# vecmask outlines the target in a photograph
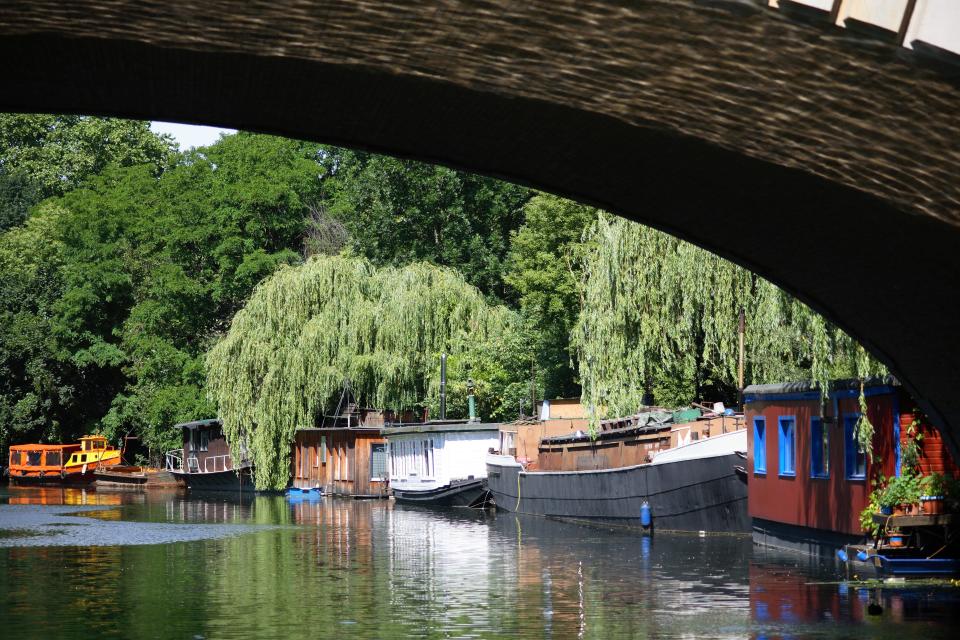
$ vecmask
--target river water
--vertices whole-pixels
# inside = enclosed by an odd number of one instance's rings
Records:
[[[178,494],[2,487],[0,491],[0,634],[4,638],[325,638],[753,638],[854,637],[921,638],[952,637],[960,619],[960,588],[933,584],[878,588],[843,582],[832,570],[817,567],[801,556],[765,552],[743,537],[657,534],[653,539],[632,533],[540,519],[462,510],[424,510],[386,502],[326,498],[291,502],[282,496],[185,496]],[[884,608],[880,615],[867,615],[867,605],[874,600]]]

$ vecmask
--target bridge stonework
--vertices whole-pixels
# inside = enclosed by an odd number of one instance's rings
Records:
[[[0,109],[103,114],[213,124],[296,136],[423,159],[518,181],[588,202],[679,235],[753,269],[789,290],[847,330],[890,366],[944,432],[955,453],[960,433],[960,342],[955,289],[960,278],[960,66],[825,24],[812,24],[753,0],[650,0],[640,3],[558,0],[521,2],[338,2],[290,0],[259,3],[173,0],[131,4],[118,0],[0,2],[0,55],[7,63]]]

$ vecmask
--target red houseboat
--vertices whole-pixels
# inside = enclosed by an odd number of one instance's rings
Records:
[[[908,396],[892,378],[871,381],[864,386],[867,416],[874,427],[873,458],[861,452],[855,438],[855,426],[861,415],[859,381],[834,382],[826,400],[813,382],[747,386],[744,398],[748,437],[749,515],[751,519],[755,543],[833,557],[840,548],[865,540],[859,517],[869,504],[873,480],[902,474],[902,452],[908,440],[922,433],[922,448],[917,465],[921,474],[938,472],[956,476],[956,468],[936,429],[927,424]]]

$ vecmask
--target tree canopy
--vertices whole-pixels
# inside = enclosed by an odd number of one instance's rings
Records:
[[[737,327],[740,308],[746,312],[746,384],[801,379],[816,379],[825,391],[831,379],[866,376],[885,371],[855,341],[806,306],[767,281],[734,264],[686,242],[642,225],[601,214],[588,230],[582,270],[583,309],[576,323],[574,338],[587,404],[609,415],[630,414],[643,404],[644,395],[650,391],[658,403],[677,406],[709,394],[716,398],[735,397],[737,381]]]
[[[122,167],[113,163],[61,197],[49,200],[23,224],[0,236],[0,250],[6,254],[0,313],[11,319],[0,336],[0,367],[11,373],[0,399],[0,411],[13,416],[5,427],[26,437],[60,440],[98,429],[110,435],[133,431],[155,452],[169,446],[180,437],[171,427],[177,422],[211,416],[217,409],[206,398],[203,355],[259,281],[283,264],[298,262],[310,206],[319,200],[318,145],[249,134],[236,134],[210,147],[180,155],[177,163],[159,174],[153,164]]]
[[[311,143],[245,133],[225,136],[211,146],[180,153],[170,138],[151,133],[148,123],[79,116],[0,115],[0,441],[67,441],[85,432],[134,433],[157,455],[180,439],[173,424],[221,414],[232,433],[260,451],[266,485],[278,485],[290,430],[315,418],[345,377],[369,404],[384,408],[437,405],[438,354],[449,352],[448,406],[452,415],[466,415],[466,379],[473,378],[482,417],[504,421],[533,412],[533,398],[579,395],[609,413],[634,412],[648,391],[662,405],[735,397],[737,312],[747,311],[747,381],[863,376],[882,370],[851,339],[775,286],[687,243],[555,196],[456,170]],[[223,364],[230,361],[247,363],[236,372]]]
[[[257,488],[280,489],[288,483],[290,444],[298,427],[315,427],[334,406],[346,379],[358,400],[368,406],[399,409],[420,405],[437,391],[430,383],[442,353],[467,356],[471,344],[507,340],[515,325],[514,315],[504,307],[492,306],[455,271],[425,263],[376,268],[363,258],[317,256],[298,267],[282,268],[258,287],[245,307],[235,315],[229,331],[208,353],[208,389],[217,406],[235,457],[246,447],[252,457]]]
[[[457,268],[469,282],[500,302],[510,297],[502,279],[513,233],[523,221],[523,204],[533,195],[529,189],[489,178],[413,161],[339,149],[327,148],[324,160],[328,178],[325,182],[325,202],[330,214],[344,223],[352,235],[354,251],[377,264],[397,266],[419,261]]]
[[[34,114],[0,114],[0,230],[21,223],[29,206],[48,197],[61,195],[79,186],[88,178],[101,172],[109,165],[127,166],[148,165],[156,176],[176,162],[176,146],[170,136],[152,133],[147,122],[81,116]]]

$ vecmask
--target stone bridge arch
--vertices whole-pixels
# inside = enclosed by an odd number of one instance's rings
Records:
[[[858,24],[854,0],[650,0],[636,3],[574,0],[400,2],[276,0],[270,3],[96,0],[15,2],[0,0],[0,110],[83,113],[210,124],[288,135],[431,161],[520,182],[595,205],[668,231],[752,269],[800,297],[860,340],[895,372],[945,434],[955,453],[960,441],[960,299],[960,67],[943,47],[923,40],[913,16],[922,11],[940,32],[959,22],[942,0],[905,0],[897,27],[838,28]]]

